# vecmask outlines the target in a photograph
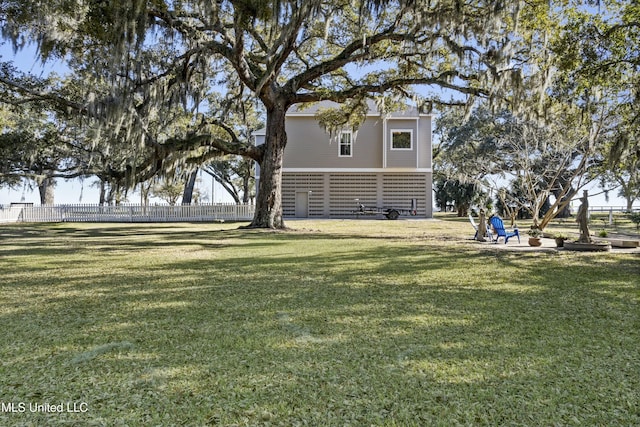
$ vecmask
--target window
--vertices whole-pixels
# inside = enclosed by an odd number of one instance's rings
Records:
[[[412,140],[413,130],[393,130],[391,136],[392,134],[392,141],[391,150],[412,150]]]
[[[339,157],[352,157],[352,131],[344,131],[340,133],[339,144]]]

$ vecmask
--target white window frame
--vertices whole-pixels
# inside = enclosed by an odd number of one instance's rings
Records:
[[[414,144],[413,129],[391,129],[390,132],[390,149],[393,151],[409,151],[413,150]],[[410,147],[408,148],[395,148],[394,145],[394,137],[393,139],[395,133],[409,133],[410,137]]]
[[[353,157],[353,132],[351,131],[341,131],[338,140],[338,157],[347,158]],[[342,137],[346,134],[350,135],[349,136],[349,154],[347,155],[343,155],[342,152],[342,148],[343,144]]]

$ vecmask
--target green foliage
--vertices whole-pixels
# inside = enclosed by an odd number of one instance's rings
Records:
[[[184,184],[177,179],[173,178],[164,177],[157,184],[152,187],[151,192],[154,196],[162,199],[172,206],[176,205],[177,201],[181,197],[183,192]]]
[[[54,176],[61,170],[73,168],[74,160],[69,159],[70,149],[64,142],[66,138],[65,131],[59,123],[40,110],[29,106],[23,106],[19,108],[4,108],[0,107],[0,116],[3,123],[0,129],[0,185],[15,186],[25,179],[32,184],[39,185]]]
[[[461,111],[457,110],[449,110],[437,118],[435,134],[441,142],[434,149],[434,187],[436,204],[443,209],[450,202],[454,202],[460,215],[465,216],[468,208],[473,205],[485,205],[487,195],[483,188],[483,180],[487,173],[487,164],[484,159],[485,138],[493,138],[484,129],[492,123],[481,115],[481,111],[488,112],[480,109],[466,121]]]
[[[505,106],[528,121],[539,120],[556,125],[581,148],[596,142],[584,136],[605,116],[614,159],[633,143],[630,131],[637,123],[638,52],[637,5],[628,1],[579,2],[534,0],[526,2],[361,0],[356,2],[311,0],[305,1],[167,1],[64,0],[56,2],[27,1],[2,3],[7,18],[1,31],[17,46],[35,40],[43,57],[68,58],[83,95],[66,104],[59,95],[55,102],[100,122],[97,130],[86,134],[94,144],[105,140],[127,156],[114,162],[114,186],[130,186],[166,169],[177,169],[181,163],[204,162],[227,152],[270,164],[261,171],[280,171],[285,144],[284,113],[293,105],[329,100],[345,104],[342,114],[320,115],[331,134],[344,125],[357,129],[366,98],[385,98],[397,102],[412,98],[419,107],[462,105],[470,107],[477,98],[490,98],[493,109]],[[259,102],[268,116],[265,146],[257,148],[226,124],[230,114],[242,112],[248,102]],[[260,180],[256,226],[282,227],[281,207],[270,202],[279,199],[279,177]],[[458,167],[459,182],[482,180],[482,163],[468,161]],[[189,123],[184,132],[166,136],[165,131],[174,128],[176,105]],[[223,86],[224,98],[220,103],[209,103],[218,86]],[[606,107],[612,103],[627,107],[624,115]],[[457,94],[449,101],[436,88]],[[444,176],[454,179],[449,169]],[[580,128],[582,134],[568,132]]]
[[[228,156],[222,159],[213,161],[203,168],[203,171],[213,177],[225,190],[233,198],[235,203],[249,203],[255,196],[255,169],[252,161],[237,156],[235,157]]]
[[[594,108],[597,104],[592,102],[594,95],[609,99],[616,107],[615,114],[607,119],[611,124],[609,151],[605,153],[614,171],[613,164],[624,158],[627,150],[638,151],[636,140],[638,113],[638,87],[640,80],[638,69],[640,62],[640,32],[637,25],[638,7],[635,1],[599,1],[600,13],[577,12],[569,15],[565,30],[556,38],[553,49],[558,58],[560,69],[560,91],[563,95],[582,102],[587,106]]]
[[[437,206],[443,210],[452,205],[460,216],[466,216],[470,208],[475,205],[483,205],[486,194],[473,183],[464,183],[458,180],[452,179],[448,179],[442,176],[437,176],[434,182],[434,198]]]
[[[367,113],[369,113],[369,104],[363,99],[350,100],[334,108],[319,108],[315,116],[319,123],[329,134],[331,140],[336,141],[341,131],[346,129],[350,130],[357,131],[366,118]]]
[[[636,229],[640,229],[640,212],[634,212],[636,213],[631,213],[627,214],[631,221],[636,224]]]
[[[22,39],[37,41],[44,56],[54,53],[71,61],[87,93],[88,104],[78,109],[105,122],[100,128],[107,140],[121,141],[137,148],[130,155],[129,173],[153,174],[155,165],[178,153],[202,150],[205,155],[238,154],[260,162],[267,161],[257,201],[256,226],[281,227],[281,206],[270,201],[279,199],[279,178],[268,171],[280,171],[285,144],[284,114],[291,105],[329,100],[350,104],[349,124],[356,129],[364,99],[383,96],[397,101],[415,96],[422,105],[442,102],[440,94],[417,95],[416,86],[442,87],[469,96],[493,96],[493,87],[508,85],[512,50],[509,35],[515,31],[520,6],[512,3],[452,2],[364,0],[355,2],[310,0],[306,1],[143,1],[124,2],[93,0],[48,3],[30,17],[41,1],[30,0],[11,5],[11,18],[3,34],[17,44]],[[242,111],[247,100],[263,104],[267,117],[266,143],[261,148],[237,137],[225,125],[229,111]],[[155,131],[166,126],[177,104],[192,116],[190,133],[158,141]],[[215,109],[205,103],[218,84],[224,86],[225,108]],[[138,166],[137,155],[151,145],[154,157]],[[195,113],[206,106],[210,112],[203,118]],[[221,139],[213,128],[221,128],[228,136]],[[104,93],[93,88],[105,83],[109,90]],[[327,124],[333,129],[338,125],[334,120]]]
[[[607,155],[606,161],[594,172],[599,174],[600,181],[603,188],[617,188],[619,197],[625,198],[629,210],[636,200],[640,199],[640,144],[636,143],[640,134],[637,123],[633,123],[636,119],[636,112],[626,108],[621,108],[621,115],[617,127],[608,141],[605,151]]]
[[[537,221],[542,230],[553,218],[562,213],[579,189],[595,177],[589,172],[602,163],[601,150],[606,141],[601,135],[605,132],[603,120],[587,119],[582,124],[576,115],[580,110],[570,106],[564,108],[564,116],[551,123],[517,115],[509,111],[494,113],[488,108],[482,106],[472,112],[467,122],[456,114],[447,115],[439,125],[441,143],[434,161],[436,174],[444,170],[450,176],[460,176],[482,188],[489,189],[498,196],[500,209],[513,218],[518,211],[525,212]]]
[[[527,234],[531,237],[534,238],[538,238],[542,237],[543,233],[539,228],[533,226],[527,230]]]

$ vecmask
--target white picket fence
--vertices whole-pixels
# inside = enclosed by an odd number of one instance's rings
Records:
[[[0,206],[0,223],[15,222],[197,222],[220,221],[249,221],[254,217],[255,205],[217,204],[209,205],[172,206],[166,205],[154,205],[150,206],[136,205],[103,206],[95,205],[69,205],[47,206]]]

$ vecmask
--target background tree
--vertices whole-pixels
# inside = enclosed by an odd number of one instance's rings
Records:
[[[471,133],[460,127],[450,126],[460,137],[462,144],[451,143],[448,149],[463,153],[470,150],[486,169],[494,190],[511,182],[511,191],[493,193],[506,196],[501,203],[529,211],[538,227],[543,228],[556,215],[565,215],[569,204],[581,186],[593,179],[606,156],[616,159],[614,152],[623,149],[637,150],[637,143],[627,143],[638,118],[637,114],[625,114],[624,111],[639,111],[628,108],[637,102],[638,74],[638,19],[638,8],[627,2],[598,2],[599,10],[582,5],[545,9],[543,5],[533,3],[526,11],[519,34],[524,42],[514,58],[522,58],[526,70],[521,83],[505,91],[508,117],[502,117],[497,105],[489,105],[490,126],[477,121],[471,127]],[[616,141],[609,152],[605,152],[606,141]],[[476,113],[480,117],[488,115],[475,110],[469,121],[473,123]],[[527,196],[521,200],[519,196],[507,200],[510,194]],[[543,213],[546,202],[550,208]],[[469,162],[460,169],[468,169]],[[536,16],[542,18],[535,24]],[[625,48],[631,42],[633,48]]]
[[[616,162],[611,156],[607,166],[600,176],[602,188],[608,188],[612,185],[618,188],[618,196],[626,199],[626,210],[631,212],[634,202],[640,199],[640,158],[637,153],[633,150],[625,154],[623,149],[623,153]]]
[[[631,135],[636,135],[640,118],[640,30],[640,6],[635,1],[603,0],[598,2],[599,8],[595,14],[588,9],[579,9],[568,15],[565,29],[554,43],[554,52],[558,58],[557,63],[560,71],[564,76],[565,90],[578,99],[584,94],[588,95],[604,87],[616,94],[615,103],[619,110],[612,133],[612,142],[607,153],[613,164],[629,151],[640,152],[640,143]]]
[[[510,188],[502,187],[498,189],[496,202],[495,205],[495,211],[502,216],[510,219],[510,225],[514,228],[516,220],[522,218],[521,206],[526,203],[521,192],[519,192],[516,185],[511,184]]]
[[[203,171],[210,175],[215,181],[219,183],[232,198],[236,204],[248,204],[255,196],[254,188],[255,178],[255,169],[252,161],[238,157],[232,158],[225,158],[213,161],[203,168]]]
[[[56,177],[73,168],[73,162],[69,157],[70,150],[65,140],[66,139],[64,126],[48,115],[45,111],[41,111],[33,106],[23,105],[4,110],[4,125],[0,131],[0,185],[17,186],[23,179],[36,186],[39,191],[41,204],[49,205],[54,203],[54,191]]]
[[[183,192],[183,185],[181,181],[174,178],[164,177],[152,187],[151,191],[152,195],[161,199],[162,199],[172,206],[175,206],[180,198]]]
[[[437,176],[434,185],[434,197],[437,206],[443,210],[450,206],[457,212],[458,217],[468,216],[469,210],[472,206],[484,206],[483,202],[487,195],[474,183],[464,183],[457,180],[448,180]]]
[[[236,204],[247,204],[255,199],[255,161],[250,158],[230,154],[215,159],[203,166],[202,170],[209,175],[222,186],[225,191],[231,196]],[[264,127],[263,113],[252,100],[245,98],[242,103],[243,107],[240,111],[230,111],[226,116],[225,126],[232,129],[235,135],[248,144],[253,144],[253,131]],[[209,100],[209,104],[214,106],[218,110],[224,110],[226,102],[218,97]]]
[[[602,154],[605,161],[603,167],[594,172],[600,174],[603,187],[607,190],[613,184],[620,187],[620,196],[626,198],[628,209],[638,196],[638,167],[637,160],[640,156],[640,144],[638,140],[640,119],[640,8],[637,2],[606,0],[598,2],[599,13],[591,13],[587,10],[579,10],[567,16],[566,30],[555,40],[554,47],[564,95],[580,102],[587,107],[595,93],[608,92],[611,106],[605,131],[607,145]]]
[[[515,121],[508,126],[505,133],[498,139],[498,152],[504,159],[498,158],[498,168],[502,170],[501,177],[512,180],[525,196],[526,203],[522,203],[516,198],[508,199],[528,211],[533,219],[534,227],[542,229],[566,207],[580,189],[590,182],[588,171],[598,163],[598,153],[595,148],[599,139],[599,128],[595,127],[587,134],[579,132],[580,128],[562,124],[541,128],[536,123]],[[542,209],[548,204],[550,205],[546,212]],[[549,199],[554,194],[554,201]]]
[[[554,123],[528,118],[519,118],[508,112],[492,113],[490,109],[482,108],[475,109],[467,121],[458,124],[454,121],[450,122],[450,128],[443,132],[444,139],[441,145],[447,155],[438,154],[437,161],[440,165],[443,159],[460,159],[453,162],[457,167],[451,168],[465,178],[465,183],[472,183],[498,196],[498,205],[513,221],[519,211],[526,211],[534,221],[534,226],[542,229],[568,205],[577,192],[595,177],[588,171],[601,163],[599,147],[603,145],[602,132],[606,117],[606,102],[601,108],[600,113],[593,116],[583,115],[581,109],[568,106],[557,106],[564,113],[554,115]],[[448,122],[444,120],[441,125],[446,128]],[[592,121],[594,117],[598,118],[597,122]]]
[[[433,151],[434,165],[434,189],[436,205],[443,209],[450,201],[455,205],[459,216],[466,216],[470,206],[486,206],[491,203],[487,194],[485,178],[491,173],[491,163],[485,161],[486,153],[482,152],[487,145],[484,140],[494,138],[493,131],[495,116],[487,109],[475,109],[474,114],[464,118],[464,111],[460,109],[446,109],[437,119],[434,135],[440,140]]]

